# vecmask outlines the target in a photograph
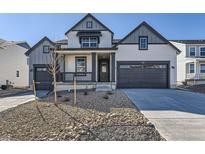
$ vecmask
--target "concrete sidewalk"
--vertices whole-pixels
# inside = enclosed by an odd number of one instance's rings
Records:
[[[169,140],[176,141],[176,140],[180,141],[201,140],[205,140],[205,95],[197,93],[185,91],[176,90],[168,89],[126,89],[122,91],[124,91],[127,95],[133,102],[141,111],[149,121],[153,123],[162,136]]]

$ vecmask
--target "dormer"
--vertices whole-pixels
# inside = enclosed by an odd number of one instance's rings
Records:
[[[109,29],[97,19],[93,16],[90,14],[88,14],[83,18],[76,24],[70,29],[65,33],[66,36],[68,40],[68,48],[108,48],[112,47],[113,32]]]

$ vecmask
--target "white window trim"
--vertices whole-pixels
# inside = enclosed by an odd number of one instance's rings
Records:
[[[198,55],[202,56],[201,53],[201,48],[205,48],[205,46],[200,46],[199,48],[199,52],[200,54]]]
[[[200,73],[205,74],[205,73],[202,73],[201,70],[201,66],[202,64],[205,65],[205,63],[200,63]]]
[[[192,48],[195,48],[195,52],[194,56],[196,56],[196,48],[197,50],[196,46],[190,46],[189,49],[189,57],[194,57],[190,55],[191,50],[190,52],[191,47]]]
[[[193,63],[189,63],[189,74],[194,74],[196,70],[195,71],[195,64]],[[194,72],[192,73],[190,72],[191,68],[190,70],[191,64],[193,64],[194,66]]]

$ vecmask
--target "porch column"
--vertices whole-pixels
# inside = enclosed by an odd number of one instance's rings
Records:
[[[92,53],[92,82],[96,82],[96,53]]]
[[[115,53],[111,53],[111,70],[112,68],[111,73],[111,81],[114,82],[115,82]]]

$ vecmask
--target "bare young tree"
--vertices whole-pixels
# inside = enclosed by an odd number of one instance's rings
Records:
[[[54,89],[53,88],[54,96],[54,101],[56,104],[57,100],[57,76],[60,71],[60,64],[62,63],[63,59],[62,55],[59,54],[55,52],[56,50],[56,48],[51,48],[50,51],[51,51],[48,61],[48,72],[52,75],[53,79],[53,83]]]

